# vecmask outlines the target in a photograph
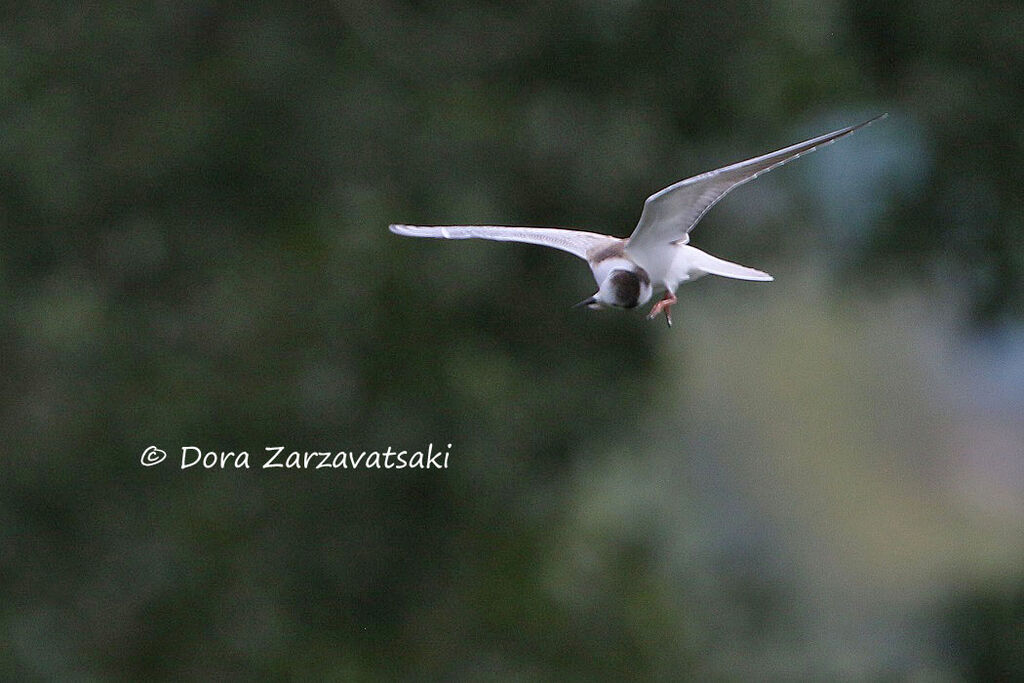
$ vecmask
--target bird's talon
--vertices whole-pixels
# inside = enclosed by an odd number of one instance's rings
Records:
[[[677,302],[675,295],[670,292],[666,292],[665,297],[653,305],[647,317],[650,320],[655,319],[659,313],[664,313],[668,327],[672,328],[671,311],[671,306]]]

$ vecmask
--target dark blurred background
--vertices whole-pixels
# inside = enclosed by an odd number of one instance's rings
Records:
[[[614,678],[1003,680],[1024,677],[1024,193],[1021,181],[1024,4],[1007,2],[831,2],[338,2],[10,2],[0,13],[0,388],[0,676],[7,678],[591,679]],[[596,288],[585,265],[564,253],[521,245],[403,239],[387,232],[388,222],[561,225],[627,236],[647,195],[676,180],[884,113],[891,117],[735,191],[694,232],[694,245],[776,275],[771,285],[708,278],[682,289],[673,330],[633,313],[569,310]],[[414,450],[451,444],[448,470],[259,470],[266,445],[295,450]],[[180,448],[251,452],[251,470],[180,469]],[[147,469],[139,461],[148,445],[168,451],[168,461]]]

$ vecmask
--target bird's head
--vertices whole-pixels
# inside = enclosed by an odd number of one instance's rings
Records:
[[[597,310],[610,307],[627,308],[633,308],[646,302],[652,297],[652,288],[646,272],[641,269],[634,271],[622,269],[616,269],[611,271],[601,283],[598,292],[592,296],[578,303],[576,307],[585,306],[593,310]]]

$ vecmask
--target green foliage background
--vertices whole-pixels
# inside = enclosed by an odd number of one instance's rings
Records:
[[[0,673],[6,678],[449,678],[986,679],[1024,675],[1024,395],[1021,84],[1024,80],[1024,6],[1000,2],[351,2],[13,3],[0,12],[0,426]],[[564,254],[524,246],[403,240],[386,232],[388,222],[562,225],[628,235],[646,195],[678,179],[885,112],[891,118],[729,195],[693,236],[696,245],[777,275],[770,287],[708,279],[683,292],[673,331],[632,314],[598,315],[567,309],[593,290],[586,268]],[[180,471],[180,446],[258,454],[271,444],[299,450],[415,449],[452,444],[448,471]],[[151,444],[172,454],[164,465],[144,469],[138,457]]]

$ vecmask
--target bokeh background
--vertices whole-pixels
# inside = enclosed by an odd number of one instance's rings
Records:
[[[992,680],[1024,677],[1024,185],[1021,181],[1024,5],[1011,2],[522,2],[10,2],[0,13],[0,388],[0,677],[65,679],[154,678],[439,679]],[[673,330],[630,313],[569,310],[595,288],[585,265],[566,254],[523,245],[402,239],[387,232],[388,222],[557,225],[628,235],[647,195],[676,180],[883,113],[891,117],[731,193],[693,233],[697,247],[774,273],[772,285],[708,278],[682,289]],[[451,445],[447,471],[259,471],[264,446],[303,450],[415,449]],[[252,471],[179,469],[183,446],[252,453]],[[155,444],[171,454],[161,466],[141,467],[142,450]]]

